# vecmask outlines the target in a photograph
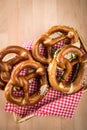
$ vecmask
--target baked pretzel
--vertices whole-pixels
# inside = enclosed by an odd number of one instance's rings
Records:
[[[18,64],[14,69],[11,75],[11,77],[8,83],[5,88],[5,96],[8,101],[12,103],[16,104],[20,106],[31,105],[33,105],[42,99],[47,92],[48,90],[48,86],[46,76],[46,71],[43,65],[42,65],[38,62],[31,60],[27,60],[25,61],[24,61]],[[40,78],[40,87],[38,84],[38,88],[40,88],[36,91],[38,92],[36,92],[31,95],[29,95],[29,80],[35,77],[36,77],[39,76]],[[34,69],[34,72],[32,72],[24,76],[20,76],[19,74],[22,69],[25,69],[23,68]],[[13,91],[15,87],[20,90],[21,86],[24,93],[24,95],[19,97],[20,96],[15,96],[13,93]]]
[[[0,89],[2,89],[3,90],[5,86],[5,85],[8,81],[10,78],[11,72],[14,66],[15,65],[19,63],[21,61],[29,59],[32,59],[30,52],[23,48],[18,46],[9,46],[0,51]],[[11,53],[15,53],[16,55],[16,56],[12,58],[7,60],[8,61],[3,61],[4,57],[8,55],[9,54]]]
[[[70,40],[69,43],[72,44],[78,42],[78,35],[76,31],[74,29],[67,26],[54,26],[50,28],[46,33],[46,34],[48,37],[48,39],[44,41],[44,44],[47,46],[51,46],[58,42],[62,40],[67,40],[65,41]]]
[[[76,47],[72,46],[73,45],[68,45],[61,49],[59,53],[56,52],[53,59],[48,68],[49,81],[51,86],[55,89],[63,92],[69,94],[74,93],[78,91],[82,88],[82,83],[84,79],[85,74],[85,70],[87,66],[87,63],[83,62],[83,58],[85,60],[83,57],[83,54],[81,50]],[[74,76],[73,74],[74,79],[70,82],[72,83],[66,83],[66,80],[70,74],[70,72],[71,72],[74,65],[78,65],[77,66]],[[61,68],[65,71],[64,72],[60,80],[56,79],[60,77],[56,77],[56,75],[57,67]],[[75,54],[76,56],[74,59],[73,57],[71,61],[71,57],[66,56],[69,54],[71,55]]]
[[[78,35],[76,31],[72,28],[65,26],[54,26],[50,28],[46,33],[42,35],[33,43],[32,52],[33,57],[38,61],[44,64],[49,64],[52,59],[52,49],[53,45],[62,40],[67,40],[67,39],[71,40],[69,42],[69,44],[72,44],[78,42]],[[39,48],[40,44],[44,44],[43,45],[47,50],[47,57],[41,55],[39,51]],[[53,36],[53,39],[52,36],[53,34],[58,33],[59,33],[60,31],[61,35],[56,37]]]

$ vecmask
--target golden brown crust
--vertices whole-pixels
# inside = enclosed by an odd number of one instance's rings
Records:
[[[82,45],[81,47],[79,43],[79,48],[75,47],[75,42],[76,44],[79,42],[81,43],[80,39],[75,29],[72,28],[67,26],[62,26],[58,25],[60,26],[54,26],[50,28],[47,32],[43,34],[39,37],[36,40],[33,44],[32,51],[32,57],[31,54],[28,50],[18,46],[9,46],[4,49],[0,51],[0,89],[4,90],[5,87],[5,96],[8,101],[12,103],[16,104],[20,106],[33,105],[38,102],[44,97],[48,90],[48,86],[47,79],[49,80],[49,84],[55,89],[59,91],[61,91],[68,94],[74,93],[80,90],[82,87],[83,82],[85,78],[85,70],[87,67],[87,53],[85,56],[83,53],[80,49],[82,49]],[[40,79],[41,83],[40,87],[36,92],[31,95],[28,94],[30,83],[29,85],[29,80],[36,77],[40,75]],[[52,55],[52,48],[57,42],[61,41],[62,39],[67,45],[60,49],[59,53],[58,50]],[[78,64],[76,65],[78,66],[79,63],[79,67],[78,72],[76,71],[74,75],[74,80],[73,80],[68,84],[67,85],[66,80],[69,76],[72,70],[74,65]],[[64,72],[62,76],[63,76],[60,80],[58,79],[57,81],[56,72],[57,67],[61,69],[63,69]],[[73,60],[68,59],[64,56],[71,52],[75,54],[77,58]],[[17,56],[7,60],[8,61],[3,61],[4,57],[10,53],[15,53]],[[31,72],[24,75],[26,76],[21,76],[19,75],[20,71],[25,68],[28,69],[33,72]],[[14,90],[17,91],[21,89],[21,86],[23,91],[24,95],[20,96],[16,96],[13,94]],[[40,47],[40,43],[41,45],[42,43],[46,50],[46,55],[41,55],[39,49]],[[44,67],[46,63],[48,67],[48,68],[47,72]],[[17,66],[14,68],[15,64]],[[34,69],[34,71],[31,70]],[[75,76],[76,73],[76,78]]]
[[[79,48],[78,50],[78,48],[71,45],[67,46],[66,46],[57,54],[56,54],[49,66],[48,69],[49,81],[51,85],[54,89],[56,89],[65,93],[71,93],[69,94],[79,91],[82,87],[82,82],[85,72],[86,63],[83,63],[82,59],[83,55],[83,54]],[[77,64],[78,62],[80,65],[77,76],[74,81],[73,80],[70,84],[66,84],[65,81],[70,74],[71,70],[72,72],[73,65]],[[56,69],[58,66],[64,69],[65,69],[65,71],[63,75],[63,80],[59,81],[57,80],[56,75]],[[64,57],[68,52],[72,52],[76,54],[79,57],[77,58],[76,59],[74,63],[74,60],[70,61],[68,60]]]
[[[52,59],[51,49],[53,45],[62,40],[70,39],[68,40],[70,40],[69,44],[72,44],[78,41],[78,35],[76,31],[74,29],[67,26],[54,26],[50,28],[46,33],[42,35],[38,38],[36,40],[33,44],[32,50],[32,54],[35,59],[36,60],[44,64],[49,64]],[[40,55],[39,50],[39,45],[42,43],[45,48],[46,46],[47,52],[47,57]],[[57,38],[51,38],[51,35],[55,33],[59,32],[63,34],[60,36],[55,37]]]
[[[60,26],[54,26],[49,29],[46,33],[47,37],[48,35],[49,40],[44,41],[44,44],[47,46],[51,46],[60,41],[68,38],[69,40],[70,38],[70,44],[72,44],[78,41],[78,35],[76,31],[74,29],[67,26],[63,26],[59,25]],[[50,36],[54,33],[61,33],[61,35],[56,37],[57,38],[53,38],[53,40]]]
[[[40,36],[33,44],[32,50],[32,54],[35,60],[36,60],[44,64],[49,64],[52,58],[51,57],[50,47],[47,48],[47,52],[48,50],[47,54],[48,52],[47,57],[47,58],[44,56],[40,55],[39,48],[40,44],[42,43],[43,45],[43,43],[48,37],[47,38],[46,34],[44,34]]]
[[[0,78],[2,83],[5,83],[3,82],[7,83],[8,82],[10,78],[11,72],[14,66],[15,65],[24,60],[31,59],[32,59],[30,52],[23,48],[19,46],[9,46],[5,48],[0,51]],[[8,61],[3,61],[4,57],[8,55],[9,54],[11,53],[15,53],[16,55],[16,56],[12,58],[7,60]],[[0,84],[0,88],[1,90],[3,86],[1,85],[3,84]]]
[[[11,75],[10,81],[8,83],[5,88],[5,96],[8,101],[16,104],[21,106],[32,105],[33,105],[42,99],[47,92],[48,90],[48,86],[46,76],[46,71],[44,67],[44,66],[37,62],[33,60],[28,60],[24,61],[18,64],[13,71]],[[37,89],[37,92],[33,93],[31,96],[28,94],[29,88],[29,80],[38,76],[39,74],[41,83],[41,85],[37,87],[40,87],[38,91]],[[24,96],[19,96],[21,97],[15,96],[13,94],[13,89],[16,85],[20,90],[20,86],[22,87],[24,94]],[[20,76],[19,74],[22,69],[23,69],[26,68],[31,69],[31,68],[35,69],[35,71],[24,76]],[[45,91],[43,90],[43,93],[41,89],[44,89],[45,86],[47,88],[45,88],[46,90]]]

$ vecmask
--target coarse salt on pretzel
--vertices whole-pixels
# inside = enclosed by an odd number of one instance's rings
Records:
[[[49,81],[51,86],[55,89],[63,92],[69,94],[74,93],[78,91],[82,88],[82,84],[84,80],[85,74],[85,70],[87,67],[87,62],[84,62],[85,58],[83,61],[83,55],[82,51],[78,48],[71,45],[70,45],[63,47],[60,51],[60,52],[55,54],[53,59],[48,68]],[[71,82],[72,83],[66,83],[65,81],[69,75],[72,69],[75,64],[77,65],[77,67],[74,76],[73,74],[74,78]],[[64,72],[60,80],[56,79],[60,77],[56,77],[56,73],[57,67],[59,67],[63,69],[64,71]],[[76,57],[72,58],[74,57],[67,57],[67,53],[68,54],[70,53],[72,54],[70,55],[75,54]]]
[[[20,106],[33,105],[39,101],[44,97],[48,90],[48,85],[46,77],[46,71],[43,65],[40,64],[40,63],[33,60],[28,60],[24,61],[20,63],[16,66],[12,72],[11,77],[5,88],[5,96],[8,101],[18,105]],[[35,77],[36,77],[39,76],[40,80],[40,86],[38,83],[38,90],[31,95],[29,95],[29,80],[30,80]],[[19,74],[22,69],[24,69],[25,68],[34,69],[34,71],[30,72],[31,73],[24,75],[26,76],[20,76]],[[13,91],[15,87],[19,89],[22,88],[24,95],[22,96],[15,96],[13,93]]]
[[[0,51],[0,89],[4,90],[5,85],[8,81],[10,78],[11,72],[14,66],[15,65],[19,63],[21,61],[29,59],[32,59],[31,55],[29,51],[19,46],[9,46],[5,48]],[[11,53],[15,53],[16,55],[17,56],[10,58],[12,59],[8,59],[5,61],[3,60],[5,56],[6,56]]]

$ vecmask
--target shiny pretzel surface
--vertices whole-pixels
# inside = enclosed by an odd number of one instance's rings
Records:
[[[10,78],[11,72],[14,66],[24,60],[31,59],[32,59],[30,52],[23,48],[19,46],[9,46],[5,48],[0,51],[0,88],[3,89],[4,89],[5,84],[8,82]],[[5,56],[7,56],[9,54],[12,53],[16,54],[16,56],[11,58],[12,59],[8,59],[5,61],[3,60]]]
[[[36,40],[33,44],[32,50],[32,54],[35,59],[40,62],[44,64],[49,64],[52,59],[52,47],[58,42],[62,40],[65,40],[63,41],[67,44],[72,44],[78,42],[78,40],[79,38],[77,33],[74,29],[67,26],[54,26],[50,28],[46,33],[42,35],[38,38]],[[46,57],[41,55],[39,51],[39,48],[40,44],[44,44],[43,45],[47,51]]]
[[[16,67],[15,68],[12,73],[11,78],[5,88],[5,96],[8,101],[16,104],[21,106],[32,105],[33,105],[39,101],[44,97],[48,90],[48,85],[46,77],[46,71],[44,67],[44,66],[39,63],[35,61],[29,60],[25,60],[27,61],[22,62]],[[40,86],[38,83],[38,88],[39,88],[36,92],[31,95],[29,95],[29,80],[33,78],[36,78],[38,75],[40,80]],[[25,75],[26,76],[20,76],[19,74],[22,69],[25,69],[23,68],[34,69],[34,71],[30,73]],[[22,89],[24,94],[23,96],[19,96],[19,97],[14,95],[13,92],[13,91],[15,87],[20,90],[21,87]]]
[[[84,54],[83,53],[80,49],[74,46],[70,45],[66,46],[64,46],[60,51],[55,53],[54,57],[48,68],[49,81],[52,87],[57,90],[61,91],[68,94],[74,93],[78,91],[83,87],[82,84],[84,80],[86,67],[87,67],[87,61],[85,62],[84,63],[85,59],[83,57]],[[76,67],[74,67],[75,69],[75,73],[74,71],[73,77],[70,83],[67,83],[66,81],[72,71],[74,65]],[[56,74],[57,68],[60,69],[62,69],[63,73],[61,76],[62,77],[56,77]]]
[[[58,91],[60,91],[64,93],[71,94],[80,91],[83,87],[86,80],[87,70],[87,53],[83,47],[81,40],[76,30],[73,28],[66,26],[62,26],[58,25],[52,27],[46,32],[38,37],[34,42],[32,45],[32,48],[31,53],[27,50],[21,47],[17,46],[9,46],[4,49],[0,51],[0,89],[4,90],[6,99],[10,102],[20,106],[33,105],[39,102],[47,93],[49,89],[48,85],[49,86]],[[37,91],[30,95],[29,92],[30,85],[30,81],[31,79],[39,77],[39,82]],[[14,53],[17,55],[16,56],[6,61],[3,60],[5,56],[6,56],[10,53]],[[63,41],[64,45],[62,47],[58,47],[56,50],[54,49],[56,45],[57,44],[62,41]],[[20,72],[24,69],[28,70],[27,71],[25,75],[20,75]],[[19,96],[14,94],[14,92],[19,92],[22,90],[23,94]],[[45,51],[43,52],[45,53],[41,54],[41,47],[43,47]],[[67,81],[71,74],[72,74],[70,81]],[[61,75],[57,72],[59,71],[63,72],[61,74]]]

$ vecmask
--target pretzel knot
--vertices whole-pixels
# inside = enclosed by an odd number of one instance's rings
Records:
[[[78,42],[78,35],[76,31],[72,28],[65,26],[53,26],[53,27],[49,29],[46,33],[42,35],[33,43],[32,52],[33,57],[38,61],[44,64],[49,64],[51,61],[53,57],[52,54],[52,49],[53,45],[54,45],[58,42],[62,40],[66,41],[65,42],[65,43],[72,44]],[[41,43],[45,48],[46,51],[47,49],[47,53],[46,56],[41,55],[39,49]]]
[[[9,81],[12,69],[13,69],[13,67],[21,61],[29,59],[32,59],[30,52],[29,52],[25,49],[21,47],[17,46],[9,46],[0,51],[0,77],[2,84],[2,85],[0,85],[1,90],[3,88],[4,90],[3,86],[3,84],[7,83]],[[11,53],[15,53],[16,55],[17,56],[13,57],[10,59],[6,61],[3,60],[5,57],[6,56]]]
[[[82,51],[78,48],[71,45],[70,45],[63,47],[61,50],[56,52],[53,59],[48,68],[49,81],[51,85],[53,88],[68,94],[74,93],[78,91],[82,88],[82,83],[84,79],[85,75],[85,72],[86,64],[83,59],[83,55]],[[75,71],[73,76],[73,80],[72,78],[71,83],[67,83],[66,80],[69,76],[72,70],[74,65],[76,65]],[[62,69],[63,71],[62,77],[61,75],[60,77],[59,74],[57,78],[56,73],[57,69]]]
[[[22,106],[29,105],[33,105],[39,101],[44,97],[48,90],[48,85],[46,77],[46,71],[44,67],[44,66],[37,62],[33,60],[28,60],[24,61],[20,63],[16,66],[12,72],[11,77],[8,83],[5,88],[5,96],[8,101],[16,104]],[[39,75],[40,81],[40,85],[38,85],[38,90],[32,94],[30,96],[29,91],[29,87],[30,85],[29,80],[33,78],[38,77]],[[29,70],[33,69],[33,71],[31,72],[26,73],[25,76],[21,76],[20,73],[20,71],[24,69],[24,68],[28,68]],[[23,93],[23,95],[22,96],[18,96],[16,95],[15,97],[14,92],[13,94],[15,88],[17,89],[15,90],[20,90],[22,87]]]

